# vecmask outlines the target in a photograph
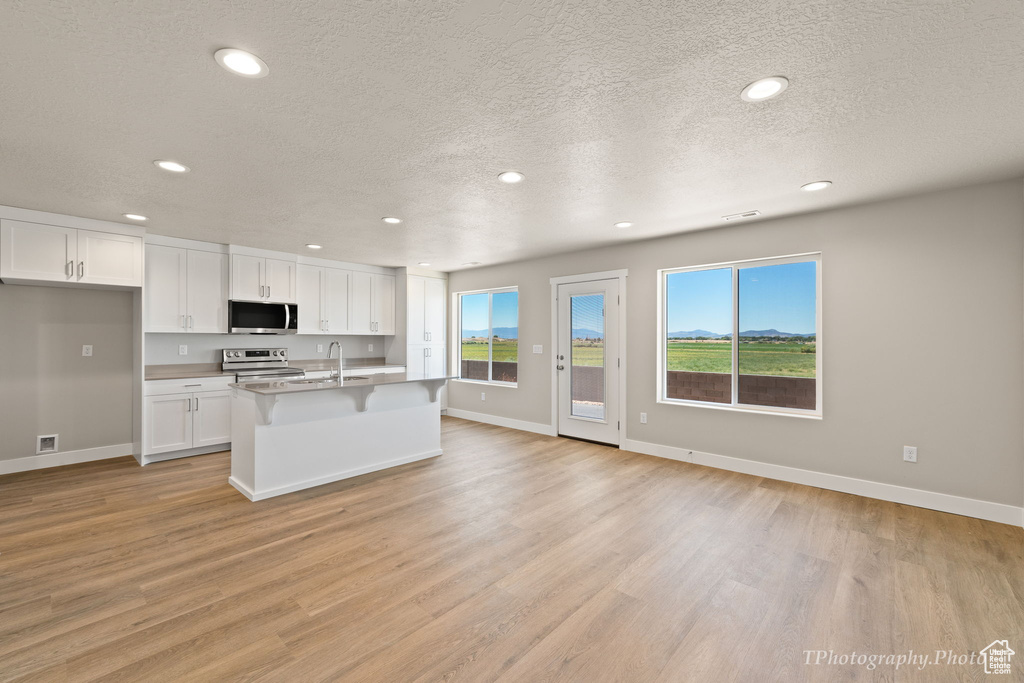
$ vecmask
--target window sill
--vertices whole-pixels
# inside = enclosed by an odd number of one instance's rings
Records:
[[[745,406],[722,404],[718,404],[707,402],[659,398],[656,403],[669,405],[684,406],[751,414],[771,415],[816,420],[822,420],[823,416],[820,411],[794,410],[779,409],[771,407],[759,408],[751,406]]]
[[[510,388],[518,388],[518,383],[501,382],[497,381],[477,380],[458,378],[449,381],[477,385],[492,386]]]

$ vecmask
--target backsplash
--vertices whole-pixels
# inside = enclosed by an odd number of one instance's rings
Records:
[[[341,342],[345,359],[385,357],[394,340],[392,336],[268,335],[167,334],[159,333],[147,333],[145,337],[145,365],[217,363],[222,361],[221,352],[223,348],[287,348],[290,359],[299,360],[325,357],[331,341],[337,340]],[[188,355],[179,355],[179,345],[187,345]],[[316,351],[318,344],[323,345],[323,351]],[[374,350],[368,350],[371,343]]]

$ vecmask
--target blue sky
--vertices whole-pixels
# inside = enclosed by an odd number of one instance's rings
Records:
[[[604,334],[603,295],[596,294],[581,296],[572,296],[572,329],[586,329]]]
[[[487,330],[489,326],[488,317],[488,293],[467,294],[461,297],[462,307],[462,331],[468,331]],[[504,292],[493,294],[493,328],[506,327],[518,328],[518,292]]]
[[[739,269],[740,331],[774,329],[782,332],[797,333],[815,333],[816,262],[799,263],[743,268]],[[700,329],[721,334],[732,333],[732,315],[731,268],[713,270],[673,273],[668,276],[668,332],[685,331]]]

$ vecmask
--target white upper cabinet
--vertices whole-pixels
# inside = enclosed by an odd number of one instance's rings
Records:
[[[225,254],[151,244],[146,246],[145,323],[145,332],[227,333],[228,260]]]
[[[296,263],[283,260],[239,254],[231,254],[231,300],[270,301],[280,303],[296,303]]]
[[[352,273],[351,283],[350,308],[349,312],[350,320],[349,333],[354,334],[370,335],[374,333],[373,325],[372,285],[373,274],[357,271]]]
[[[61,227],[5,219],[0,221],[0,278],[9,283],[61,283],[126,287],[142,287],[143,238],[137,236]]]
[[[392,275],[354,271],[351,278],[351,289],[349,315],[350,321],[349,334],[376,335],[395,335],[395,277]]]
[[[142,286],[143,245],[140,237],[110,233],[78,230],[78,282],[92,284],[128,286]]]
[[[374,274],[372,292],[373,303],[372,307],[374,322],[373,334],[394,335],[396,331],[395,297],[396,279],[393,275],[379,274]]]
[[[309,265],[299,264],[297,268],[297,290],[298,326],[297,330],[299,334],[320,334],[325,333],[323,305],[323,268]]]
[[[349,314],[350,284],[352,275],[350,271],[332,268],[324,268],[324,287],[323,312],[325,332],[332,334],[347,334],[349,330]]]
[[[187,249],[150,244],[145,246],[146,268],[145,281],[144,328],[145,332],[178,333],[187,331]]]
[[[425,309],[422,304],[425,299],[426,278],[410,275],[407,279],[407,289],[408,293],[407,306],[407,345],[427,344]]]
[[[228,315],[227,311],[228,291],[228,258],[227,254],[193,250],[188,250],[187,265],[187,299],[188,331],[192,333],[202,333],[219,334],[228,332]]]

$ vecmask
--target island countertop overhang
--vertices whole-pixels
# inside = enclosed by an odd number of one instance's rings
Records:
[[[331,390],[362,389],[398,384],[417,383],[438,384],[456,378],[450,375],[434,375],[419,373],[390,373],[386,374],[375,374],[362,377],[343,378],[341,382],[335,379],[268,380],[228,384],[231,388],[263,396],[273,396]]]

